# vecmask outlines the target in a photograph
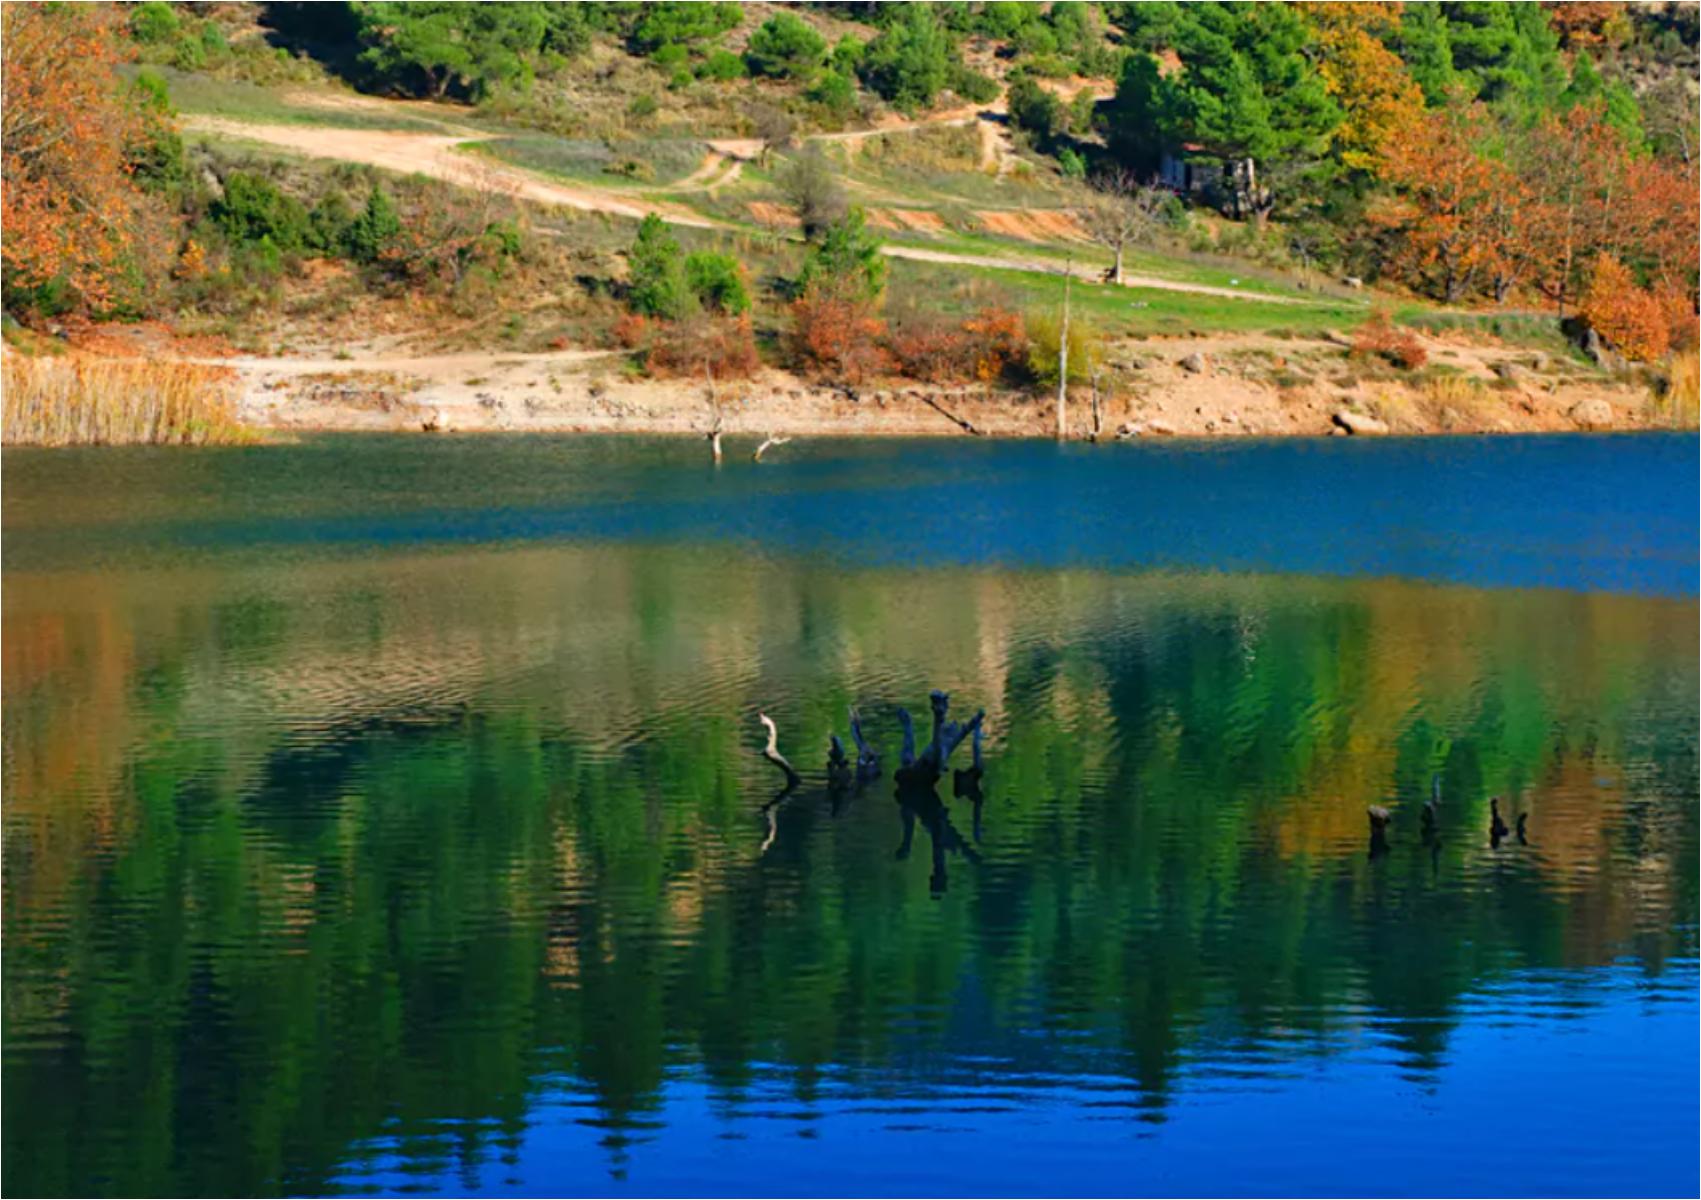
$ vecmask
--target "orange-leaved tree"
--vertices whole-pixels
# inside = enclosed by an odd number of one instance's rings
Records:
[[[7,307],[13,307],[47,284],[68,288],[88,307],[107,303],[123,276],[145,199],[132,180],[126,152],[143,137],[142,120],[115,68],[126,50],[112,5],[14,3],[0,7],[0,57],[3,61],[0,107],[0,221],[4,235],[0,248]]]
[[[1401,235],[1393,265],[1412,282],[1431,286],[1449,303],[1465,295],[1494,264],[1498,251],[1495,239],[1502,225],[1495,209],[1510,182],[1504,164],[1480,152],[1489,131],[1487,110],[1479,103],[1454,103],[1431,111],[1383,149],[1379,173],[1403,195],[1401,201],[1383,206],[1373,214],[1379,224],[1398,229]]]

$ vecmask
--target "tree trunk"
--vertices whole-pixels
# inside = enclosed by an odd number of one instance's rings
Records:
[[[1122,286],[1124,282],[1124,242],[1118,241],[1115,247],[1115,257],[1113,281],[1117,286]]]
[[[1073,274],[1071,258],[1066,261],[1066,275],[1063,311],[1060,332],[1059,357],[1059,380],[1056,413],[1056,438],[1063,441],[1067,435],[1066,409],[1068,367],[1070,292]]]

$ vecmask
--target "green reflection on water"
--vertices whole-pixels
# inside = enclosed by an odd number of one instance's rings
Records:
[[[1519,967],[1591,967],[1628,957],[1650,970],[1696,951],[1696,604],[1692,601],[1291,579],[982,571],[843,571],[722,551],[595,546],[89,574],[8,572],[5,590],[5,1189],[16,1193],[324,1190],[359,1143],[384,1134],[424,1172],[516,1144],[545,1076],[567,1076],[593,1094],[615,1163],[657,1110],[665,1072],[690,1066],[728,1100],[776,1062],[811,1102],[828,1067],[856,1074],[871,1092],[963,1053],[1128,1078],[1160,1119],[1184,1062],[1271,1047],[1282,1056],[1323,1055],[1371,1020],[1418,1075],[1440,1068],[1461,997]],[[978,843],[968,805],[943,797],[960,842],[938,875],[926,823],[903,858],[904,821],[888,781],[833,805],[821,780],[826,739],[856,702],[893,766],[898,703],[922,712],[930,686],[988,712],[987,795]],[[773,714],[807,786],[763,820],[777,781],[759,756],[758,708]],[[1531,846],[1486,844],[1489,794],[1530,815]],[[1440,845],[1422,844],[1418,809],[1438,774],[1445,795]],[[1368,803],[1395,808],[1391,853],[1367,856]]]

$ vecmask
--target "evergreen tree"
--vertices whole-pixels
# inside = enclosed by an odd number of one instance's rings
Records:
[[[752,75],[784,78],[806,77],[820,65],[826,53],[826,40],[807,24],[791,13],[782,11],[759,27],[750,37],[745,53],[745,61]]]
[[[642,220],[636,240],[629,252],[628,305],[637,314],[674,321],[687,314],[692,306],[692,295],[686,275],[682,249],[660,217],[652,212]]]
[[[949,36],[928,4],[907,4],[899,6],[903,11],[898,20],[887,28],[866,48],[860,68],[864,79],[870,88],[901,109],[912,110],[927,107],[946,86],[953,54]]]
[[[376,261],[401,233],[401,223],[392,199],[381,186],[374,185],[363,210],[349,226],[346,238],[350,257],[365,264]]]
[[[800,290],[806,291],[814,284],[847,289],[870,301],[877,300],[885,289],[886,263],[877,238],[867,229],[865,216],[861,208],[853,206],[843,218],[829,227],[806,259],[798,281]]]

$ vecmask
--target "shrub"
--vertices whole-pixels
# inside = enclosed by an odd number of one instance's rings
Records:
[[[393,245],[402,231],[402,224],[392,199],[382,187],[374,184],[362,211],[350,224],[346,239],[347,252],[351,258],[363,263],[374,263]]]
[[[931,4],[906,4],[897,6],[902,12],[866,49],[860,68],[866,83],[885,99],[905,110],[927,107],[947,84],[952,54],[948,34],[941,25]]]
[[[641,53],[649,53],[667,44],[688,44],[714,39],[737,26],[742,19],[742,9],[738,3],[695,3],[674,1],[643,5],[643,15],[633,31],[631,41],[634,49]]]
[[[724,49],[716,49],[697,67],[697,74],[700,79],[722,82],[744,78],[748,74],[743,57]]]
[[[831,64],[834,70],[847,76],[854,75],[860,66],[866,53],[866,47],[863,42],[851,35],[845,35],[835,44],[830,57]]]
[[[210,206],[209,213],[215,223],[238,245],[266,240],[279,251],[300,251],[307,242],[310,229],[307,211],[299,201],[281,191],[266,177],[254,173],[237,171],[230,174],[223,182],[224,195]]]
[[[649,93],[640,93],[632,98],[628,104],[626,112],[629,117],[640,120],[646,119],[655,115],[659,108],[659,103],[654,95]]]
[[[807,75],[820,65],[826,52],[826,40],[810,26],[790,12],[780,11],[751,34],[745,53],[745,61],[752,75],[782,78],[791,78]]]
[[[742,269],[735,257],[724,253],[701,251],[689,255],[685,260],[685,273],[688,285],[699,302],[708,310],[729,315],[740,315],[748,312],[751,304]]]
[[[629,256],[628,307],[639,315],[674,321],[686,314],[692,306],[692,295],[686,279],[682,249],[659,217],[653,213],[644,217]]]
[[[685,45],[677,43],[670,43],[658,47],[650,56],[651,62],[666,73],[687,64],[690,57],[689,51]]]
[[[968,336],[974,357],[974,375],[981,382],[1017,382],[1030,372],[1030,342],[1023,316],[1019,312],[990,305],[965,322],[963,327]]]
[[[1673,325],[1669,305],[1650,290],[1639,287],[1628,269],[1610,254],[1600,254],[1594,262],[1585,291],[1579,302],[1579,313],[1582,319],[1628,358],[1639,361],[1650,361],[1660,358],[1670,349]]]
[[[942,383],[962,380],[970,377],[973,369],[966,336],[963,330],[937,313],[912,314],[892,325],[886,343],[897,370],[908,377],[929,382]]]
[[[1409,370],[1420,369],[1427,361],[1427,352],[1412,330],[1395,328],[1386,310],[1377,309],[1355,334],[1350,354],[1354,357],[1380,357],[1396,366]]]
[[[747,378],[761,366],[750,316],[745,313],[735,316],[696,315],[680,321],[660,324],[651,323],[644,329],[636,346],[644,371],[654,377],[701,377],[708,373],[717,381]]]
[[[805,237],[811,240],[819,239],[836,223],[846,218],[848,200],[833,168],[819,148],[812,145],[789,162],[778,175],[779,186],[796,214]]]
[[[1057,313],[1046,312],[1030,316],[1024,323],[1029,339],[1027,364],[1035,380],[1042,384],[1053,385],[1057,384],[1060,367],[1062,337],[1061,318]],[[1071,384],[1089,381],[1102,356],[1102,338],[1097,328],[1079,314],[1072,314],[1068,330],[1068,379]]]
[[[1066,178],[1081,179],[1086,177],[1086,162],[1084,158],[1071,148],[1065,147],[1058,153],[1058,161],[1062,173]]]
[[[148,0],[132,9],[129,24],[131,33],[136,41],[146,44],[162,44],[170,41],[177,35],[180,25],[177,14],[171,5],[160,0]]]
[[[951,64],[947,78],[947,85],[951,91],[964,100],[974,104],[985,104],[996,100],[1002,90],[997,81],[960,63]]]
[[[865,217],[861,208],[851,208],[845,217],[828,227],[805,261],[798,281],[801,289],[806,291],[814,284],[827,283],[832,291],[858,294],[871,303],[877,302],[884,291],[887,265],[878,240],[867,230]]]
[[[855,86],[851,79],[835,70],[828,70],[820,73],[805,94],[806,99],[821,105],[840,117],[849,115],[855,106],[856,95]]]
[[[891,366],[882,343],[886,329],[875,313],[873,302],[858,288],[842,280],[822,279],[813,282],[791,307],[793,353],[800,367],[855,384],[885,371]]]
[[[1028,132],[1043,141],[1052,138],[1062,129],[1065,119],[1063,106],[1053,93],[1037,84],[1030,76],[1022,75],[1008,87],[1007,100],[1010,120],[1016,128]]]

